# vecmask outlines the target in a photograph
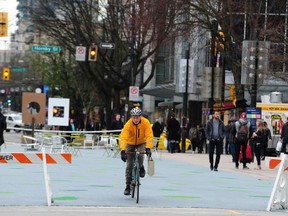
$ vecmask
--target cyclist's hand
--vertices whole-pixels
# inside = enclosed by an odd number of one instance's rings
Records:
[[[151,157],[152,153],[151,154],[151,149],[150,148],[146,148],[146,155],[149,157]]]
[[[121,160],[124,162],[126,162],[127,158],[127,156],[124,149],[123,151],[122,149],[121,154]]]

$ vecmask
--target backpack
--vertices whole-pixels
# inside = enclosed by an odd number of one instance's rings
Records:
[[[191,142],[192,140],[196,140],[198,137],[198,130],[195,128],[191,128],[190,133],[190,138]]]
[[[249,123],[240,123],[239,121],[239,126],[237,134],[237,140],[242,143],[246,142],[248,141],[248,137],[249,129],[247,124]]]

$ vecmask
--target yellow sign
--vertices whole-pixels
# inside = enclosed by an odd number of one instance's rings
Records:
[[[7,37],[8,35],[8,13],[6,12],[0,12],[0,37]]]
[[[277,112],[288,112],[288,105],[286,104],[275,104],[271,103],[273,104],[257,104],[257,108],[258,107],[262,109],[262,111]]]

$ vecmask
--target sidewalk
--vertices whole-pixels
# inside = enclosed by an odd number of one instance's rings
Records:
[[[256,165],[256,158],[254,163],[247,164],[247,166],[251,169],[247,170],[243,170],[242,168],[242,164],[239,165],[239,169],[235,169],[235,163],[232,162],[232,156],[230,155],[222,154],[220,160],[219,166],[218,168],[219,172],[224,171],[235,173],[256,178],[260,180],[275,180],[277,173],[278,169],[270,169],[266,166],[266,162],[269,158],[270,157],[266,157],[265,161],[261,161],[261,165],[262,169],[261,170],[257,170],[255,169]],[[189,163],[195,165],[205,167],[210,170],[209,158],[208,154],[202,154],[194,153],[194,154],[190,151],[186,151],[186,153],[179,153],[171,154],[166,151],[161,151],[161,150],[157,153],[159,154],[159,158],[175,160],[180,161],[185,163]],[[214,156],[214,161],[215,159],[215,154]]]

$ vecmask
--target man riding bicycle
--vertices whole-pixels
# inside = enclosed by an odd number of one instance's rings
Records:
[[[127,160],[126,169],[126,174],[125,172],[126,180],[126,187],[124,191],[124,195],[130,195],[130,186],[132,179],[132,171],[134,159],[132,154],[127,154],[127,152],[133,152],[136,147],[139,152],[146,152],[147,156],[151,156],[151,149],[153,146],[152,139],[153,141],[153,133],[151,125],[148,119],[141,116],[142,112],[140,108],[136,107],[131,109],[130,113],[131,117],[124,126],[120,135],[120,144],[121,158],[125,163]],[[140,170],[140,177],[145,177],[145,171],[143,163],[144,158],[142,153],[139,158]]]

